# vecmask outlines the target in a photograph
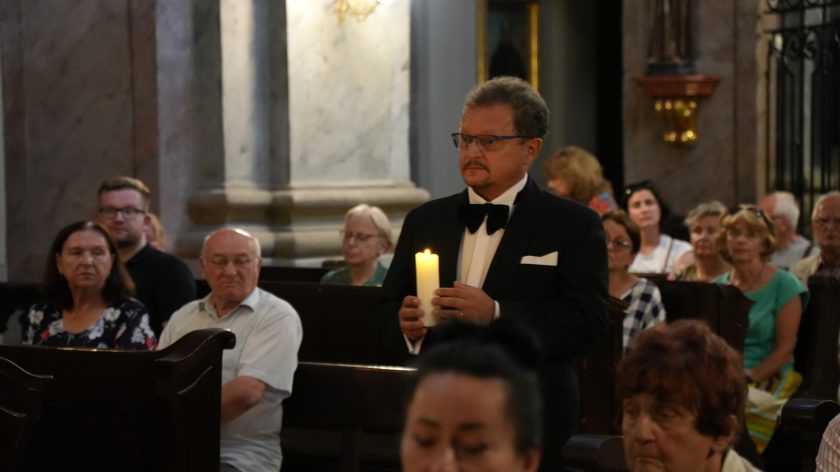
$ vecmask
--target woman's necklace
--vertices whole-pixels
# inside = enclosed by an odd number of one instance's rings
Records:
[[[743,292],[747,292],[755,290],[758,286],[762,279],[766,265],[765,263],[762,263],[760,270],[757,276],[748,283],[744,283],[739,276],[737,282],[733,281],[733,285],[737,287]]]

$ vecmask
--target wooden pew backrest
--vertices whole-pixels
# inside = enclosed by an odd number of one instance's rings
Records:
[[[388,444],[396,445],[402,428],[405,405],[414,383],[414,372],[413,368],[301,362],[295,374],[293,393],[284,403],[284,413],[282,439],[284,458],[284,471],[287,466],[293,467],[306,456],[318,466],[307,470],[336,470],[336,462],[340,465],[339,470],[360,470],[365,454],[363,439],[371,433],[379,433],[379,437],[389,438]],[[339,433],[341,437],[339,451],[332,447],[319,436],[311,434],[313,430]],[[399,470],[398,447],[391,447],[383,459],[395,470]]]
[[[0,356],[11,360],[30,372],[52,377],[44,392],[40,419],[34,427],[29,448],[18,451],[24,458],[26,470],[158,470],[217,470],[219,465],[221,358],[222,350],[234,346],[235,338],[232,333],[221,330],[203,330],[190,333],[171,346],[161,351],[143,352],[78,349],[62,349],[25,346],[0,346]]]
[[[304,336],[299,353],[299,361],[354,364],[399,365],[405,364],[409,357],[407,351],[401,355],[394,354],[380,338],[376,322],[376,309],[381,293],[381,287],[365,287],[338,285],[327,285],[285,282],[261,282],[260,287],[289,302],[298,312],[301,318]]]
[[[672,322],[681,319],[700,319],[706,322],[714,332],[721,336],[736,350],[743,352],[744,342],[749,324],[748,313],[752,302],[744,296],[740,290],[732,286],[699,282],[690,282],[661,280],[656,282],[661,294],[668,322]]]
[[[616,398],[616,389],[615,380],[617,367],[623,355],[623,321],[628,304],[621,300],[611,297],[608,313],[608,335],[604,341],[586,357],[582,359],[579,368],[579,379],[581,395],[580,418],[579,431],[594,434],[612,434],[617,432],[617,416],[620,412],[620,406]]]
[[[836,400],[838,385],[838,331],[840,331],[840,281],[832,278],[812,277],[808,284],[810,300],[803,313],[798,334],[797,345],[794,352],[795,369],[803,375],[803,382],[798,395],[806,398]]]

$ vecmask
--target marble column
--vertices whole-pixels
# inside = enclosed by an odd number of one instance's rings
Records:
[[[160,61],[161,160],[175,166],[180,154],[193,162],[187,203],[191,225],[179,234],[178,252],[191,258],[198,254],[203,236],[222,225],[241,225],[260,238],[268,263],[307,265],[341,254],[338,234],[346,210],[361,201],[382,207],[397,226],[406,212],[429,197],[409,181],[409,0],[398,0],[382,5],[362,22],[350,17],[340,24],[332,0],[278,2],[267,0],[223,0],[187,6],[174,0],[160,0],[158,27],[177,16],[192,22],[194,42],[187,48],[173,37],[179,36],[189,43],[189,34],[173,28],[165,46],[159,37],[159,56],[171,56],[166,64],[179,71],[181,80],[163,84],[168,74]],[[181,16],[190,10],[207,9],[206,3],[214,3],[202,21]],[[173,102],[181,115],[168,123],[164,116]],[[184,68],[184,60],[191,59],[194,69]],[[201,88],[184,87],[184,80]],[[184,112],[184,102],[193,108]],[[174,102],[164,96],[171,93]]]

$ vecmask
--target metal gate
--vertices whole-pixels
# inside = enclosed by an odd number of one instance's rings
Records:
[[[840,188],[840,0],[766,0],[765,19],[774,26],[764,33],[767,43],[766,94],[766,183],[768,191],[785,190],[792,192],[801,203],[800,230],[808,228],[814,201],[819,194]]]

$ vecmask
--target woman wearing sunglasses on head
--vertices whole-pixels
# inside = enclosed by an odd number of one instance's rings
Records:
[[[717,244],[723,255],[732,265],[733,270],[716,278],[715,282],[732,285],[738,288],[754,303],[749,312],[749,325],[743,352],[745,375],[750,385],[747,408],[747,428],[759,452],[763,452],[775,428],[777,419],[785,403],[801,383],[801,376],[793,370],[793,354],[802,313],[808,299],[807,289],[791,274],[768,263],[776,247],[776,239],[772,223],[762,211],[752,205],[742,205],[738,211],[724,218],[717,239]]]

